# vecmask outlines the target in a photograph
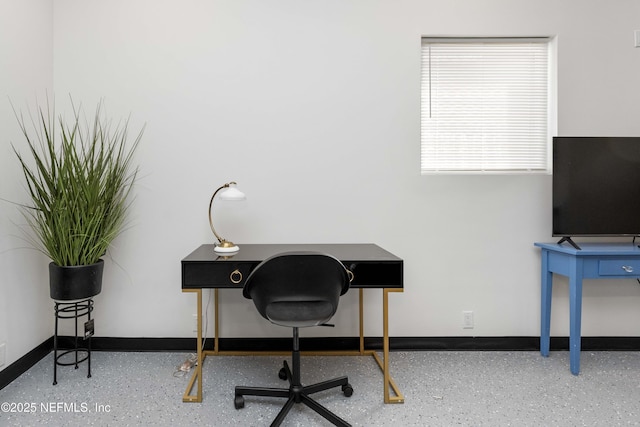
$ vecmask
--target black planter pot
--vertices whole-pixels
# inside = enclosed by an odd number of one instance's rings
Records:
[[[73,300],[89,298],[101,293],[104,262],[103,260],[99,260],[96,264],[77,266],[59,266],[52,262],[49,265],[50,281],[50,297],[55,300]]]

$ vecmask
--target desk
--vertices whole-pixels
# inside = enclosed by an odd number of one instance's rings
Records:
[[[197,353],[198,363],[183,397],[183,402],[202,402],[202,365],[206,355],[226,355],[256,354],[251,352],[231,352],[219,350],[219,342],[218,293],[219,289],[232,289],[241,290],[248,275],[263,260],[278,253],[292,251],[317,251],[330,254],[339,259],[354,274],[350,287],[359,289],[360,349],[349,352],[327,352],[334,355],[372,355],[383,372],[384,382],[384,403],[404,403],[404,398],[389,373],[388,300],[389,292],[403,292],[403,260],[374,244],[248,244],[240,245],[240,251],[232,256],[222,256],[214,252],[214,245],[206,244],[198,248],[182,260],[182,292],[196,292],[198,325],[197,330]],[[366,288],[383,290],[383,356],[382,361],[374,350],[364,350],[364,341],[363,290]],[[214,351],[202,351],[202,292],[204,288],[214,288]],[[191,394],[196,381],[198,385],[196,395]],[[390,387],[395,395],[391,396]]]
[[[576,249],[568,245],[559,245],[555,243],[535,243],[541,250],[541,323],[540,352],[545,357],[549,356],[550,338],[550,328],[552,289],[552,273],[560,274],[569,278],[570,328],[570,368],[573,375],[578,375],[580,370],[582,291],[582,279],[607,279],[640,278],[640,248],[631,243],[579,243],[581,250]]]

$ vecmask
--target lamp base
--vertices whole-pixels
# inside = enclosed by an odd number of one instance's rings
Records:
[[[225,246],[220,245],[215,245],[214,250],[216,253],[220,253],[225,254],[234,253],[239,251],[239,247],[237,245],[229,246],[223,245]]]

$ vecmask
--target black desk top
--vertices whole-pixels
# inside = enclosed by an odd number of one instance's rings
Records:
[[[184,257],[183,262],[234,261],[262,261],[270,256],[283,252],[294,251],[315,251],[327,253],[339,259],[345,264],[351,261],[402,261],[401,259],[389,252],[374,244],[239,244],[240,251],[234,255],[222,255],[214,252],[215,245],[211,244],[203,244],[185,258]]]
[[[210,288],[241,287],[243,282],[230,284],[228,278],[232,270],[237,269],[246,277],[251,270],[266,258],[279,253],[293,251],[317,251],[332,255],[341,261],[355,275],[351,287],[396,288],[403,288],[403,260],[374,244],[239,244],[240,251],[234,255],[222,255],[214,252],[214,244],[203,244],[182,260],[182,288]]]

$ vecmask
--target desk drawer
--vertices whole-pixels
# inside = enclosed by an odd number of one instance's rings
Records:
[[[390,263],[368,262],[348,262],[344,263],[345,267],[353,273],[353,280],[350,287],[359,288],[403,288],[403,263],[401,261]]]
[[[246,279],[257,263],[224,263],[220,262],[215,264],[211,263],[193,263],[187,265],[183,264],[183,288],[243,288]]]
[[[640,276],[640,259],[617,259],[613,260],[599,260],[599,276]]]

